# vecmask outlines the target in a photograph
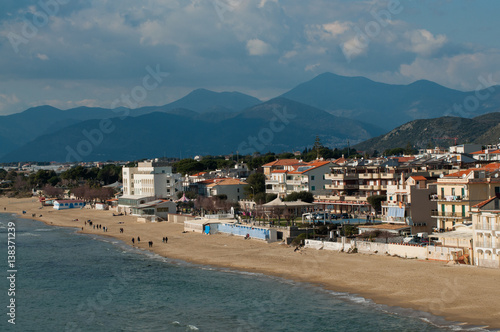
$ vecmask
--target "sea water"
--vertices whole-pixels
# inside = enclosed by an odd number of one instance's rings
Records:
[[[77,234],[75,229],[48,226],[40,222],[22,219],[10,214],[0,214],[0,254],[3,270],[0,285],[1,314],[0,331],[234,331],[445,331],[470,329],[424,313],[379,305],[354,295],[331,292],[312,285],[264,275],[191,264],[166,258],[128,246],[121,241],[94,235]],[[16,234],[15,326],[8,322],[9,288],[7,259],[7,223],[15,222]]]

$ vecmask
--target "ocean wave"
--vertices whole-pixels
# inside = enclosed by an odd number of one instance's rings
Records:
[[[41,234],[36,234],[28,232],[17,232],[16,235],[19,236],[26,236],[39,237],[40,235]]]
[[[344,292],[338,292],[327,290],[327,292],[336,298],[362,306],[371,308],[384,313],[392,315],[401,316],[408,318],[414,318],[441,329],[447,329],[453,331],[475,331],[479,332],[484,331],[494,331],[484,327],[467,325],[468,323],[447,321],[442,317],[434,315],[430,313],[413,309],[394,306],[390,306],[382,304],[378,304],[371,300],[358,295]]]

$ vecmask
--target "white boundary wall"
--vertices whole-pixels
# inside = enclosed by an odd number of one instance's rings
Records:
[[[352,248],[357,248],[360,253],[391,255],[406,258],[410,258],[436,260],[447,261],[454,260],[453,253],[459,253],[460,256],[463,252],[463,248],[458,248],[427,246],[427,247],[399,244],[390,244],[374,242],[360,241],[352,241],[349,243],[344,237],[341,242],[326,242],[315,240],[305,240],[305,247],[320,250],[320,249],[336,251],[347,251]]]

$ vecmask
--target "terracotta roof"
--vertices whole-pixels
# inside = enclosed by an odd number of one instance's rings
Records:
[[[491,164],[484,165],[483,168],[487,170],[493,170],[500,169],[500,163],[489,163]]]
[[[313,166],[317,167],[325,165],[330,163],[330,161],[313,161],[306,164],[312,166]]]
[[[495,199],[497,197],[495,196],[493,197],[492,197],[484,201],[472,206],[472,207],[476,208],[480,208],[484,206]]]
[[[224,179],[224,180],[217,182],[214,183],[207,186],[208,187],[220,186],[225,185],[247,185],[247,183],[242,181],[238,179]]]
[[[478,170],[476,169],[467,169],[469,170],[464,170],[457,172],[446,175],[444,176],[447,177],[462,177],[463,175],[467,175],[474,170]]]
[[[206,172],[201,172],[197,173],[190,176],[202,176],[208,173]]]
[[[210,184],[221,181],[226,179],[228,178],[212,178],[214,179],[209,179],[197,182],[197,184]]]
[[[500,149],[498,149],[488,152],[487,152],[484,150],[478,151],[470,153],[471,154],[500,154]]]
[[[300,163],[299,160],[295,159],[283,159],[279,160],[279,159],[274,161],[263,165],[263,167],[282,166],[290,166],[295,165]]]
[[[309,168],[302,171],[298,171],[297,172],[298,166],[296,170],[290,172],[289,174],[303,174],[307,172],[315,169],[322,166],[326,165],[330,163],[329,161],[314,161],[302,166],[313,166]]]
[[[393,159],[397,159],[397,161],[401,163],[413,160],[416,158],[414,156],[410,156],[408,157],[397,157]]]
[[[410,178],[414,178],[412,179],[419,181],[424,181],[428,179],[423,176],[410,176]]]
[[[347,162],[347,159],[346,159],[342,157],[340,158],[339,158],[333,161],[333,163],[337,164],[341,164]]]

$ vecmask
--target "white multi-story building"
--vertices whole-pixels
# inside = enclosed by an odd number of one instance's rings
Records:
[[[325,186],[332,182],[325,179],[325,175],[330,172],[330,167],[332,163],[328,161],[314,161],[307,163],[301,162],[297,160],[279,160],[263,166],[266,177],[266,193],[271,193],[276,194],[280,197],[284,197],[290,193],[304,191],[310,192],[314,195],[324,195],[330,192]]]
[[[182,190],[182,179],[180,174],[172,173],[172,167],[157,161],[147,161],[143,162],[139,162],[137,167],[123,167],[122,171],[123,181],[123,192],[124,196],[138,196],[169,199],[174,198],[177,192]]]
[[[496,196],[491,198],[473,206],[471,210],[473,227],[473,245],[474,265],[486,267],[499,268],[500,266],[500,199]]]

